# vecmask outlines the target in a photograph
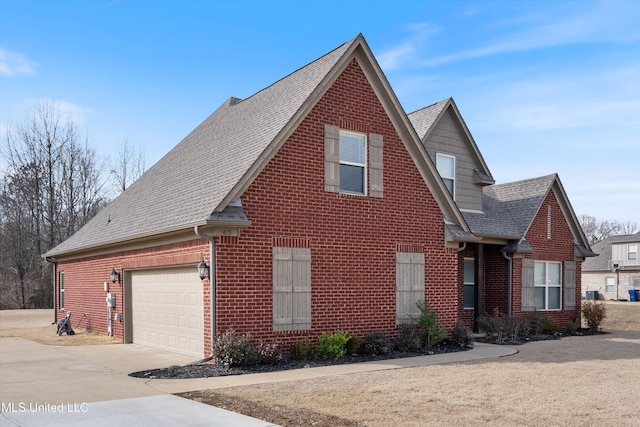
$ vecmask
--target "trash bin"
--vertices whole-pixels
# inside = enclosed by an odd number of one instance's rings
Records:
[[[598,300],[598,291],[586,291],[586,299],[589,300]]]
[[[638,300],[638,294],[636,290],[629,290],[630,301],[633,302],[637,302]]]
[[[636,301],[640,301],[640,290],[635,290],[636,296]]]

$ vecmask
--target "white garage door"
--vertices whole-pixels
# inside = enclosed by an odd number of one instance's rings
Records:
[[[203,357],[204,337],[203,304],[203,286],[195,267],[190,267],[153,270],[135,271],[131,273],[131,291],[133,342],[141,345],[174,352],[199,358]]]

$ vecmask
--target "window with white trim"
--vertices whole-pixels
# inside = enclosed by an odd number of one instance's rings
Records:
[[[60,272],[59,275],[59,309],[63,309],[64,307],[64,272]]]
[[[442,180],[445,185],[451,196],[455,198],[455,158],[454,156],[437,153],[436,156],[436,167],[439,174]]]
[[[556,262],[536,261],[534,265],[534,307],[538,310],[561,310],[561,274],[562,266],[560,262]]]
[[[634,261],[638,259],[637,257],[638,249],[637,250],[638,245],[636,243],[632,243],[627,245],[627,260],[632,261]]]
[[[340,192],[344,193],[365,195],[367,186],[366,181],[367,174],[366,169],[366,135],[343,131],[341,129],[340,134],[339,156],[340,162]]]
[[[475,305],[475,258],[464,258],[464,277],[463,281],[464,285],[464,296],[463,294],[464,308],[467,309],[473,309]]]
[[[608,293],[614,293],[615,291],[615,277],[607,277],[606,279],[605,288],[605,292]]]

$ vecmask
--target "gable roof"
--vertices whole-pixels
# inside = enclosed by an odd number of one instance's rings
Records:
[[[463,218],[438,176],[408,119],[364,39],[362,34],[246,99],[230,98],[167,154],[75,234],[44,255],[48,257],[60,256],[188,229],[199,225],[232,224],[239,226],[251,224],[240,207],[234,206],[232,214],[224,214],[231,204],[237,200],[344,69],[355,57],[375,91],[446,219],[459,225],[465,231],[469,231]]]
[[[446,99],[420,109],[408,114],[408,117],[423,143],[427,140],[437,124],[447,111],[451,111],[459,125],[465,138],[471,153],[482,168],[474,170],[478,182],[487,185],[494,184],[495,182],[487,165],[465,122],[452,97]]]
[[[612,259],[612,245],[622,243],[631,243],[636,242],[640,244],[640,232],[634,234],[610,236],[592,245],[592,249],[600,255],[598,256],[587,260],[582,264],[582,272],[591,271],[609,271],[608,261]],[[625,269],[630,270],[636,270],[640,269],[640,266],[625,266]]]
[[[557,173],[535,178],[508,183],[483,187],[483,212],[463,211],[463,215],[473,233],[479,236],[517,241],[517,245],[510,245],[508,249],[514,251],[527,252],[532,249],[524,239],[534,219],[540,210],[549,192],[553,191],[573,236],[577,256],[595,256],[579,223]]]

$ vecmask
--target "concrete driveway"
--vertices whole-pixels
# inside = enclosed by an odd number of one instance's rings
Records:
[[[0,426],[90,426],[95,427],[119,425],[136,426],[234,426],[260,427],[273,425],[266,422],[172,395],[161,388],[155,387],[147,380],[127,376],[132,372],[194,362],[193,358],[131,344],[117,344],[90,346],[50,346],[15,337],[0,337]],[[12,324],[3,312],[2,328]],[[25,327],[24,321],[19,325]]]

